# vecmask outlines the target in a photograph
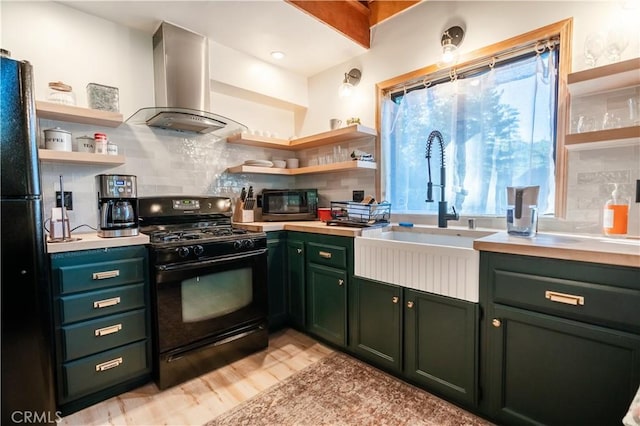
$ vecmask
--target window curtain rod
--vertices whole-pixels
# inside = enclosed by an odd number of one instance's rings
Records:
[[[394,97],[415,89],[446,81],[452,81],[461,78],[472,72],[478,72],[485,66],[491,69],[497,65],[504,63],[528,53],[540,54],[547,50],[552,50],[556,48],[560,42],[559,38],[551,38],[553,39],[542,40],[511,48],[494,55],[490,55],[468,61],[457,67],[453,66],[448,68],[444,68],[426,75],[412,79],[385,89],[383,93],[385,97]]]

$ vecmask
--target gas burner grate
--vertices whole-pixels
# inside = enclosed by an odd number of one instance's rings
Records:
[[[158,230],[150,233],[150,239],[152,243],[165,243],[194,240],[214,240],[217,238],[231,237],[249,234],[248,230],[233,228],[226,226],[224,227],[208,227],[204,228],[200,227],[195,227],[186,229]]]

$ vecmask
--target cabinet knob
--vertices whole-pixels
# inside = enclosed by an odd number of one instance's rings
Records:
[[[499,319],[495,318],[492,321],[492,325],[497,328],[501,326],[501,321]]]
[[[397,304],[399,300],[399,297],[395,296],[392,298],[392,302],[395,304]]]
[[[297,251],[298,254],[301,254],[302,253],[302,249],[300,248],[298,248]]]
[[[414,302],[412,301],[408,301],[407,303],[407,307],[409,308],[413,308],[414,304]]]
[[[341,286],[343,286],[344,282],[344,281],[343,279],[339,279],[338,281],[338,285]]]

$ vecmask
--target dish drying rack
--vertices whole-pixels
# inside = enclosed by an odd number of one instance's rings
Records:
[[[359,227],[367,227],[384,225],[389,223],[391,211],[391,203],[385,202],[367,204],[359,202],[343,201],[331,201],[331,220],[327,220],[327,225]]]

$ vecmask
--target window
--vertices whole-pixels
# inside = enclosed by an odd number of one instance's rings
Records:
[[[387,88],[380,106],[381,138],[381,151],[384,164],[382,177],[385,198],[391,202],[394,213],[414,214],[419,213],[436,214],[440,197],[440,147],[436,142],[432,147],[431,163],[434,203],[426,203],[428,174],[425,143],[432,130],[439,130],[444,137],[445,163],[445,199],[462,215],[504,216],[506,211],[506,186],[540,185],[539,210],[542,214],[555,214],[558,185],[556,174],[561,167],[557,167],[562,139],[557,137],[560,46],[556,39],[509,50],[508,58],[464,67],[464,74],[457,75],[453,68],[445,79],[435,73],[427,74],[422,80],[416,79]]]

